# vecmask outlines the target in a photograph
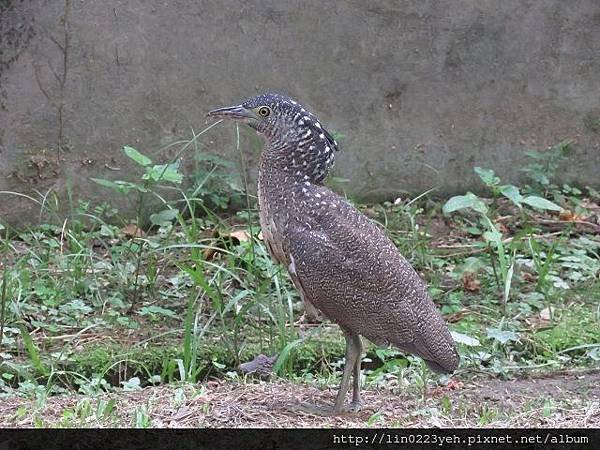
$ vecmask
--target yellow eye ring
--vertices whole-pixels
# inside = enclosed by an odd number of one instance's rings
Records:
[[[271,112],[270,108],[266,106],[261,106],[257,111],[258,115],[264,118],[268,117],[269,116]]]

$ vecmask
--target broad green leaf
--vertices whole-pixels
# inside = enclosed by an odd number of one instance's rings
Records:
[[[219,156],[211,153],[200,152],[194,155],[194,159],[199,162],[209,162],[217,166],[220,166],[228,168],[234,168],[234,163]]]
[[[141,381],[139,377],[133,377],[126,381],[122,381],[121,383],[123,386],[123,391],[129,391],[127,392],[141,390]]]
[[[486,241],[498,244],[502,239],[502,235],[498,230],[494,229],[494,230],[487,231],[483,233],[483,236]]]
[[[150,220],[152,224],[160,226],[170,223],[176,217],[180,210],[172,208],[170,209],[166,209],[157,213],[151,215]]]
[[[90,178],[91,180],[105,187],[108,187],[124,194],[127,194],[130,190],[134,189],[143,192],[148,192],[148,190],[142,186],[138,185],[134,183],[123,181],[114,181],[103,179]]]
[[[219,362],[213,359],[212,362],[212,363],[216,368],[221,370],[226,368],[226,365]]]
[[[178,317],[177,313],[173,310],[154,305],[149,306],[145,306],[140,309],[140,315],[151,315],[155,314],[174,318]]]
[[[476,272],[480,269],[486,266],[486,265],[481,259],[477,257],[472,256],[465,259],[463,265],[463,270],[469,271],[472,272]]]
[[[481,230],[479,228],[472,226],[466,228],[466,231],[470,234],[478,236],[482,234]]]
[[[116,182],[109,180],[103,179],[91,178],[91,180],[98,184],[102,186],[107,187],[114,189],[119,189],[120,187]]]
[[[161,375],[160,375],[156,374],[158,375],[153,375],[148,378],[148,382],[152,384],[156,384],[161,383],[162,379]]]
[[[600,361],[600,345],[597,346],[588,350],[588,351],[586,355],[595,361]]]
[[[472,337],[465,334],[454,331],[450,331],[451,335],[454,341],[471,347],[480,346],[480,341],[477,339]]]
[[[106,237],[113,238],[115,235],[113,229],[105,224],[102,224],[99,231],[100,235]]]
[[[144,155],[134,148],[127,146],[123,146],[123,150],[126,155],[140,165],[145,166],[151,165],[152,161],[151,159]]]
[[[504,344],[509,341],[517,341],[519,337],[518,334],[513,331],[507,330],[502,330],[495,328],[487,328],[487,336],[498,341],[502,344]]]
[[[447,215],[448,214],[462,209],[469,208],[474,210],[477,212],[484,214],[487,212],[487,207],[484,202],[480,199],[474,194],[470,192],[466,193],[468,194],[457,196],[452,197],[443,205],[443,213]]]
[[[579,237],[575,242],[579,245],[580,245],[584,248],[589,248],[596,247],[596,248],[600,247],[600,242],[594,241],[584,236]]]
[[[391,357],[397,356],[399,353],[397,350],[391,347],[379,347],[375,349],[375,353],[379,359],[383,362],[387,360]]]
[[[561,211],[563,208],[552,202],[548,200],[541,197],[535,196],[527,196],[522,199],[522,202],[528,205],[539,209],[557,211]]]
[[[487,265],[483,260],[477,257],[473,256],[466,258],[462,264],[458,264],[455,268],[452,273],[457,276],[462,276],[466,272],[477,273],[481,269]]]
[[[558,276],[552,275],[548,275],[548,279],[552,281],[554,287],[562,289],[570,289],[570,287],[568,283],[564,280]]]
[[[151,180],[156,182],[161,181],[171,182],[176,183],[181,183],[183,180],[183,174],[178,172],[179,164],[174,162],[173,164],[163,165],[155,165],[149,168],[146,168],[146,174],[144,174],[142,178],[145,180]]]
[[[521,203],[523,199],[523,197],[520,193],[518,188],[513,185],[504,185],[500,187],[501,194],[513,202],[516,206],[521,207]]]
[[[493,170],[489,169],[484,169],[480,167],[475,167],[474,170],[479,176],[483,183],[489,186],[495,186],[500,182],[500,178],[496,176]]]

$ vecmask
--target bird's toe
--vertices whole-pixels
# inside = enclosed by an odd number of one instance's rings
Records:
[[[362,403],[359,401],[352,401],[348,406],[347,411],[349,412],[356,413],[361,411],[362,409]]]

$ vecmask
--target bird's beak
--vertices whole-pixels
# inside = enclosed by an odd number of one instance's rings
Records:
[[[237,106],[225,107],[213,110],[208,112],[207,116],[212,117],[227,119],[239,120],[250,119],[259,119],[252,110],[248,109],[241,105],[235,105]]]

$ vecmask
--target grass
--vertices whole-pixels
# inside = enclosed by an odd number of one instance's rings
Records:
[[[197,142],[207,129],[180,143],[173,159],[158,165],[140,151],[126,146],[124,151],[140,172],[136,180],[95,180],[104,187],[134,200],[135,217],[127,218],[108,204],[94,205],[79,199],[65,219],[59,215],[56,198],[50,193],[30,198],[39,203],[42,225],[18,230],[1,225],[0,332],[0,396],[17,400],[11,416],[14,423],[25,420],[32,426],[157,426],[152,401],[139,403],[124,416],[118,414],[116,394],[153,391],[181,396],[199,382],[200,392],[191,395],[202,398],[211,382],[243,383],[235,367],[259,354],[280,355],[275,365],[277,376],[290,383],[330,389],[338,384],[343,361],[343,340],[335,325],[303,318],[303,306],[286,273],[270,259],[260,237],[256,207],[243,176],[231,175],[232,163],[202,153]],[[532,186],[502,185],[492,171],[477,169],[491,199],[468,194],[445,204],[431,197],[431,191],[407,200],[358,207],[380,224],[426,280],[458,343],[463,362],[455,378],[466,385],[478,379],[499,380],[597,367],[600,356],[600,241],[598,237],[599,199],[597,191],[555,184],[555,174],[570,144],[562,143],[547,154],[533,153],[531,168]],[[366,389],[414,395],[417,414],[422,420],[453,424],[459,414],[482,427],[506,420],[506,411],[488,405],[461,411],[460,398],[432,400],[432,392],[451,389],[453,381],[446,376],[431,376],[418,358],[368,344],[363,362]],[[60,417],[46,422],[44,409],[59,395],[80,395],[61,410]],[[178,164],[191,151],[199,169],[186,186]],[[395,424],[376,410],[363,420],[370,425]],[[34,401],[37,408],[20,410],[23,401]],[[549,403],[534,407],[547,412],[557,408]],[[144,207],[152,198],[157,206],[148,213]]]

